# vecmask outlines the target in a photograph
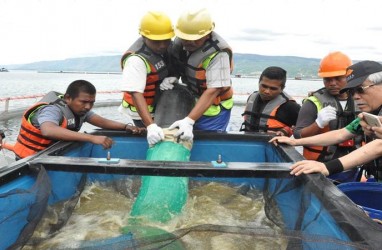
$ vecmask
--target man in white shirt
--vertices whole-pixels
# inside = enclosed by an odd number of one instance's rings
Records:
[[[168,64],[168,48],[171,43],[171,39],[174,35],[173,29],[170,18],[164,13],[150,11],[144,15],[141,20],[139,32],[141,36],[128,50],[122,57],[121,62],[121,66],[123,70],[123,81],[124,85],[122,89],[124,93],[123,102],[119,110],[128,115],[137,127],[147,127],[147,139],[149,144],[153,145],[164,139],[164,133],[162,129],[154,123],[154,117],[155,99],[159,90],[159,84],[162,82],[175,82],[177,78],[167,78],[169,73]]]

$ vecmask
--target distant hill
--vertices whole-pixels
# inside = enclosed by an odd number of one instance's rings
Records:
[[[267,66],[279,66],[285,69],[288,73],[288,78],[293,78],[296,76],[301,76],[305,78],[316,78],[320,59],[289,56],[268,56],[253,54],[234,54],[234,75],[245,75],[258,76]],[[18,70],[55,71],[70,71],[93,72],[121,72],[120,65],[120,55],[115,56],[102,56],[94,57],[72,58],[54,61],[43,61],[20,65],[11,65],[5,66],[9,69]]]
[[[260,75],[263,70],[267,67],[272,66],[278,66],[284,68],[288,73],[288,78],[293,78],[296,76],[300,76],[306,78],[316,78],[319,65],[321,59],[308,58],[289,56],[267,56],[252,54],[234,54],[234,74],[249,75]]]
[[[25,70],[48,71],[72,71],[95,72],[121,72],[120,65],[120,56],[100,56],[96,57],[71,58],[63,60],[47,61],[43,61],[26,64],[18,65],[12,65],[6,66],[6,68],[16,70]]]

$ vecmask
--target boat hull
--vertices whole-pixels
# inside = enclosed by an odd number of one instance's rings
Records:
[[[359,247],[376,248],[381,242],[378,236],[382,232],[378,225],[369,218],[361,211],[325,177],[318,174],[293,177],[289,174],[289,166],[294,162],[304,158],[292,147],[287,146],[275,147],[267,142],[270,138],[268,134],[246,133],[221,133],[195,132],[195,140],[191,153],[190,162],[176,161],[146,161],[147,142],[145,137],[125,134],[121,132],[99,131],[95,133],[111,136],[116,142],[111,151],[111,157],[120,159],[118,163],[106,163],[98,160],[105,158],[107,152],[102,147],[88,143],[58,143],[42,152],[8,166],[0,174],[0,192],[2,196],[0,214],[0,218],[9,218],[0,222],[0,233],[8,235],[7,239],[1,241],[0,248],[20,246],[29,238],[34,226],[39,220],[46,206],[69,200],[75,201],[85,182],[100,182],[125,178],[129,176],[149,176],[186,177],[193,181],[205,183],[216,182],[231,185],[255,187],[262,192],[267,207],[277,208],[280,212],[279,225],[282,229],[290,247],[298,246],[305,248],[327,249],[331,247],[352,246],[355,250]],[[218,167],[213,164],[220,154],[226,167]],[[317,237],[321,242],[311,242]]]

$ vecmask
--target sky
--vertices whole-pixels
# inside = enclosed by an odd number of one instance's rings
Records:
[[[61,0],[0,0],[0,65],[19,64],[42,61],[61,60],[69,58],[111,55],[120,55],[139,37],[138,30],[141,17],[148,11],[153,10],[163,11],[170,17],[174,25],[182,12],[207,7],[215,24],[215,31],[229,43],[235,53],[243,53],[273,56],[295,56],[313,58],[321,58],[333,51],[341,51],[346,54],[353,60],[369,60],[382,61],[382,22],[378,0],[204,0]]]

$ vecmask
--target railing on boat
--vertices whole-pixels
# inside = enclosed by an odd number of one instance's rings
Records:
[[[0,103],[4,101],[4,108],[0,113],[0,121],[5,120],[7,120],[15,117],[20,116],[31,103],[23,105],[22,107],[11,107],[11,102],[14,101],[33,99],[36,101],[40,98],[41,98],[46,94],[36,94],[32,95],[29,95],[9,97],[0,98]],[[113,90],[111,91],[99,91],[96,93],[101,94],[116,94],[120,95],[118,97],[114,97],[111,99],[102,100],[98,101],[95,103],[95,107],[99,107],[112,106],[118,105],[121,101],[121,91],[117,90]]]
[[[45,94],[36,94],[32,95],[27,95],[10,97],[6,97],[0,98],[0,103],[4,101],[4,109],[0,113],[0,121],[8,120],[21,115],[29,105],[30,105],[34,102],[29,103],[24,105],[20,107],[11,107],[11,102],[14,101],[33,99],[37,101],[38,98],[42,98]],[[113,95],[117,94],[120,95],[109,99],[100,100],[95,103],[95,107],[116,106],[120,104],[121,100],[121,90],[112,90],[110,91],[98,91],[97,94],[113,94]],[[245,98],[235,99],[235,103],[239,105],[245,105],[247,98],[251,93],[245,92],[240,93],[234,93],[234,96],[241,96]],[[297,102],[301,103],[301,100],[307,96],[292,96]]]

